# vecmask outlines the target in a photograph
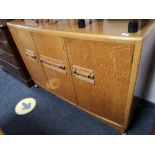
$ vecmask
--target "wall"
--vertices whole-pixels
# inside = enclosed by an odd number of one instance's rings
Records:
[[[154,103],[155,105],[155,58],[152,60],[154,60],[151,66],[149,75],[147,83],[145,90],[144,96],[142,96],[143,98]]]
[[[140,65],[139,69],[138,76],[136,84],[135,92],[135,96],[137,96],[144,99],[154,103],[155,105],[155,29],[152,29],[144,40],[144,44],[142,49],[142,53]]]

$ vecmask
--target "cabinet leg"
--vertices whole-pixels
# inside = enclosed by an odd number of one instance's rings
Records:
[[[124,135],[128,135],[128,133],[127,132],[123,132],[120,134]]]
[[[25,82],[28,87],[31,88],[33,85],[34,87],[34,82],[31,80],[29,80]]]
[[[33,86],[36,88],[40,87],[36,84]]]

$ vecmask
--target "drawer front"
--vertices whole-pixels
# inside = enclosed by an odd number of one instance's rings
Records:
[[[0,31],[0,48],[1,48],[7,52],[11,54],[12,54],[12,51],[6,39],[5,35],[6,31],[9,31],[7,30],[2,30],[4,31]]]
[[[37,51],[36,53],[35,48],[33,42],[33,41],[28,31],[27,30],[15,28],[10,26],[9,29],[10,30],[16,44],[22,57],[25,64],[30,74],[32,79],[38,84],[45,88],[45,89],[49,89],[49,85],[45,75],[42,67],[40,61],[39,62]]]
[[[0,30],[0,42],[2,42],[6,41],[5,37],[3,33],[3,30]]]
[[[4,50],[1,48],[0,49],[0,58],[15,66],[18,67],[19,65],[17,62],[17,61],[14,56],[8,53]]]
[[[22,77],[21,70],[19,67],[14,66],[11,64],[10,64],[6,61],[0,58],[0,65],[4,66],[2,67],[4,68],[8,71],[19,77]]]
[[[31,35],[35,44],[37,51],[39,54],[40,59],[46,75],[48,79],[50,86],[52,92],[57,95],[75,104],[76,104],[76,100],[75,93],[72,80],[71,73],[66,52],[64,49],[64,43],[63,38],[58,37],[54,36],[47,35],[36,33],[31,33]]]
[[[107,119],[115,122],[122,125],[124,121],[125,110],[128,91],[129,86],[131,69],[132,65],[132,60],[134,49],[134,44],[116,43],[91,41],[72,39],[65,38],[65,42],[67,50],[72,71],[73,79],[78,101],[78,105],[87,110],[98,115]]]

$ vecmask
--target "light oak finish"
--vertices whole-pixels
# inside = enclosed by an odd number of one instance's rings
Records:
[[[95,84],[93,85],[80,79],[77,79],[73,73],[73,79],[77,96],[78,101],[78,105],[88,110],[93,113],[122,125],[124,122],[124,118],[125,110],[130,78],[132,63],[134,48],[134,44],[117,43],[97,42],[93,41],[89,41],[65,38],[65,42],[71,66],[72,67],[75,65],[89,69],[93,70],[94,74]]]
[[[77,103],[76,98],[72,80],[71,73],[68,60],[66,53],[65,49],[64,51],[64,46],[63,39],[60,37],[53,36],[40,34],[38,33],[31,33],[31,35],[32,37],[38,53],[40,56],[41,61],[47,77],[51,90],[54,94],[56,94],[61,97],[75,104]]]
[[[152,20],[136,33],[127,33],[128,24],[128,20],[94,20],[86,22],[86,28],[82,29],[78,29],[75,21],[69,20],[62,20],[55,23],[37,23],[32,20],[16,20],[7,24],[25,60],[25,63],[29,69],[31,74],[38,74],[31,71],[33,65],[39,73],[40,70],[43,75],[40,76],[40,80],[35,80],[41,83],[41,79],[51,86],[47,86],[51,92],[92,115],[100,119],[109,125],[121,132],[124,132],[127,128],[131,119],[135,105],[133,102],[134,93],[139,66],[141,58],[142,48],[144,48],[143,40],[150,35],[155,27],[154,20]],[[30,60],[34,58],[34,62]],[[34,64],[38,62],[38,66]],[[28,60],[32,62],[29,64]],[[35,75],[32,77],[36,78]]]
[[[131,41],[133,42],[138,40],[142,40],[145,36],[154,26],[155,25],[154,20],[150,20],[150,22],[146,25],[142,29],[135,33],[128,33],[128,24],[129,20],[92,20],[91,24],[88,24],[89,22],[86,23],[86,28],[82,29],[78,28],[77,24],[71,20],[61,20],[57,23],[53,24],[47,23],[37,23],[33,20],[15,20],[7,24],[10,25],[14,27],[19,27],[17,28],[32,30],[30,31],[46,34],[50,34],[59,36],[64,37],[75,38],[79,39],[105,41],[105,40],[110,41],[115,41],[120,42],[118,41],[125,42]]]
[[[131,113],[132,115],[132,110],[134,109],[134,105],[132,103],[135,103],[131,101],[133,101],[134,93],[134,91],[136,83],[136,82],[138,71],[140,60],[141,55],[142,45],[143,42],[137,41],[135,44],[135,49],[133,58],[133,62],[131,71],[130,82],[128,93],[127,99],[126,103],[125,114],[124,129],[127,129],[128,126],[132,116]]]
[[[38,54],[37,54],[34,46],[33,41],[30,35],[29,31],[20,29],[18,29],[11,27],[10,30],[17,46],[19,49],[21,55],[29,72],[30,72],[32,78],[34,82],[49,90],[49,85],[46,77],[42,67],[41,68],[41,64],[39,60]]]

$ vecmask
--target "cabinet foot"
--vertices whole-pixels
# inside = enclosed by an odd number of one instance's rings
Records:
[[[124,135],[128,135],[128,133],[127,132],[123,132],[120,134]]]
[[[33,86],[36,88],[40,87],[36,84]]]

